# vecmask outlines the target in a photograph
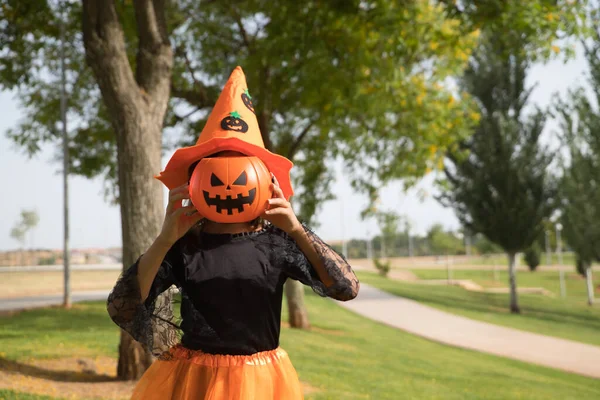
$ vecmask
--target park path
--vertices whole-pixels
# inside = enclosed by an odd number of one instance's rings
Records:
[[[0,312],[4,312],[11,311],[34,308],[45,307],[56,305],[61,305],[63,302],[63,295],[59,294],[55,295],[31,296],[16,298],[8,298],[0,299]],[[73,303],[82,301],[101,300],[106,300],[110,291],[106,290],[99,290],[97,291],[93,291],[73,292],[71,297]]]
[[[359,294],[353,301],[338,303],[343,307],[368,318],[428,339],[450,345],[519,360],[600,379],[600,347],[523,331],[482,322],[438,310],[412,300],[392,295],[362,283]]]
[[[371,319],[431,340],[450,345],[519,360],[596,378],[600,378],[600,347],[568,340],[545,336],[473,320],[438,310],[411,300],[392,295],[362,283],[358,297],[352,301],[336,303],[354,312]],[[62,304],[62,295],[49,295],[11,299],[0,299],[0,312]],[[106,300],[109,291],[89,291],[87,292],[74,292],[72,298],[73,302],[89,300]]]

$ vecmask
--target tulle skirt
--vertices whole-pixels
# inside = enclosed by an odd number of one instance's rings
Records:
[[[303,399],[302,388],[295,370],[286,352],[280,348],[247,356],[223,355],[213,355],[187,349],[180,344],[172,348],[151,365],[135,387],[132,398],[136,400],[284,400],[294,400]]]

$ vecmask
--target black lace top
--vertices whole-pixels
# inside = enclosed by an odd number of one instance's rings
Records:
[[[277,348],[279,341],[283,286],[286,279],[291,278],[310,286],[317,294],[345,301],[353,298],[358,294],[359,283],[347,261],[306,227],[304,227],[334,284],[326,288],[312,266],[293,240],[281,230],[271,225],[260,231],[243,234],[212,234],[191,230],[171,248],[162,263],[150,290],[148,298],[142,303],[137,276],[137,263],[124,271],[109,296],[107,306],[109,314],[114,322],[158,356],[179,341],[186,348],[213,354],[248,355]],[[174,285],[180,290],[181,318],[174,318],[170,296],[158,296]]]

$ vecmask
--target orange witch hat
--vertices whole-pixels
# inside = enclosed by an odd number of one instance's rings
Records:
[[[176,150],[164,170],[155,177],[171,190],[188,182],[188,168],[195,162],[207,156],[225,150],[234,151],[259,158],[276,177],[287,200],[293,195],[290,177],[290,171],[293,165],[291,161],[284,157],[270,152],[265,148],[250,94],[248,92],[246,79],[242,69],[238,65],[232,73],[221,93],[195,145]]]

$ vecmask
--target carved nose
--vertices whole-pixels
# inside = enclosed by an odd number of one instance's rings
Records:
[[[231,190],[230,185],[228,185],[226,189],[227,190]]]

